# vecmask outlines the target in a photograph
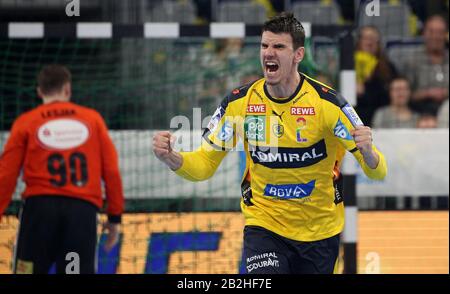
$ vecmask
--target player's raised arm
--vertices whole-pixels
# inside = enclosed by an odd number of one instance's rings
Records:
[[[201,181],[210,178],[214,173],[227,153],[228,152],[211,149],[204,141],[198,149],[192,152],[177,152],[171,147],[176,138],[168,131],[163,131],[155,134],[153,138],[153,151],[156,157],[166,164],[170,169],[176,172],[176,174],[190,181]]]
[[[376,180],[381,180],[387,175],[387,165],[384,156],[376,147],[373,143],[372,131],[370,127],[365,126],[354,109],[340,94],[335,93],[335,104],[325,100],[323,106],[325,111],[329,114],[326,118],[329,129],[339,141],[343,147],[354,155],[366,175],[370,178]]]
[[[363,156],[364,162],[372,169],[376,169],[379,164],[380,160],[379,153],[374,150],[372,146],[372,141],[373,141],[371,128],[367,126],[356,126],[350,133],[354,139],[356,146],[359,150]]]
[[[167,165],[171,169],[174,171],[179,169],[183,163],[183,158],[180,153],[176,151],[171,147],[176,139],[169,131],[161,131],[156,133],[153,137],[153,151],[156,157]]]
[[[232,93],[224,98],[222,102],[216,110],[203,134],[203,139],[201,145],[197,150],[190,152],[178,152],[172,148],[176,139],[170,132],[166,131],[157,132],[153,138],[153,151],[156,157],[168,166],[180,176],[191,181],[201,181],[210,178],[215,172],[228,151],[236,146],[237,140],[236,128],[237,126],[236,118],[234,109],[240,109],[242,103],[239,99],[243,97],[246,92],[242,92],[236,88]]]

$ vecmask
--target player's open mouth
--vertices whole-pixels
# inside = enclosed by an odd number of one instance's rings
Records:
[[[274,73],[279,69],[279,65],[274,62],[268,61],[269,62],[265,62],[265,68],[268,73]]]

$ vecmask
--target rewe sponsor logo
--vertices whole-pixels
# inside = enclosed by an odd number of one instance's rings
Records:
[[[291,107],[291,115],[315,115],[315,111],[314,107]]]
[[[253,114],[257,113],[262,114],[266,113],[266,105],[264,104],[249,104],[247,107],[247,113],[253,113]]]

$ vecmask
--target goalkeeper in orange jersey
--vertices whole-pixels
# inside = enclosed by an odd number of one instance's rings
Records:
[[[372,130],[363,124],[354,110],[338,92],[298,71],[298,66],[304,57],[305,32],[300,22],[295,19],[292,14],[283,13],[263,24],[260,55],[264,78],[233,90],[221,103],[204,132],[201,148],[193,152],[178,152],[172,149],[173,136],[168,132],[159,132],[153,138],[153,150],[156,156],[180,176],[192,181],[200,181],[211,177],[228,151],[234,148],[239,137],[243,140],[246,157],[246,168],[242,180],[242,191],[241,208],[246,220],[244,231],[244,256],[247,273],[333,273],[336,267],[339,247],[339,235],[344,227],[344,203],[335,183],[341,178],[339,170],[345,151],[349,151],[358,161],[366,175],[373,179],[383,179],[387,172],[386,160],[372,143]]]
[[[37,78],[38,85],[37,92],[43,101],[42,105],[22,115],[14,122],[10,135],[0,159],[0,217],[9,204],[21,169],[26,187],[22,195],[23,201],[20,216],[20,223],[13,265],[13,273],[48,273],[52,264],[56,262],[56,273],[64,273],[69,260],[77,260],[80,264],[69,267],[73,273],[95,273],[95,260],[97,237],[97,212],[102,206],[102,196],[101,181],[104,181],[108,206],[107,210],[108,220],[104,228],[109,232],[105,249],[110,250],[118,240],[119,226],[124,203],[121,179],[118,164],[118,157],[104,121],[100,114],[94,110],[71,103],[71,74],[66,67],[58,65],[44,66]],[[77,254],[78,258],[67,253]]]

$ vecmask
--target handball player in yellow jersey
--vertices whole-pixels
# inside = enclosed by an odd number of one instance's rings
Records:
[[[241,185],[241,206],[246,222],[244,230],[244,255],[247,273],[252,274],[292,273],[335,273],[339,248],[339,236],[344,226],[344,201],[337,188],[336,182],[340,180],[339,170],[345,151],[351,152],[369,178],[381,180],[386,176],[387,169],[385,158],[372,143],[372,130],[363,124],[350,104],[336,91],[298,71],[298,66],[304,57],[305,32],[300,22],[289,13],[283,13],[264,23],[261,40],[260,55],[264,78],[237,88],[224,98],[204,132],[201,146],[194,152],[178,152],[172,149],[173,135],[168,131],[158,132],[153,139],[153,150],[156,156],[178,175],[191,181],[200,181],[211,177],[228,151],[232,150],[240,138],[244,143],[246,166]]]

